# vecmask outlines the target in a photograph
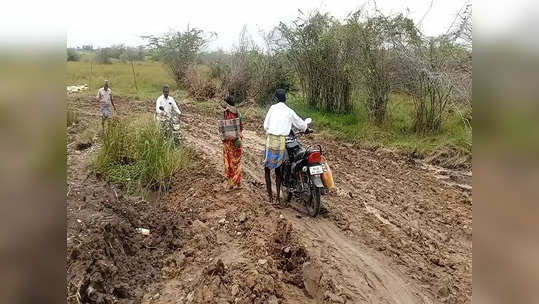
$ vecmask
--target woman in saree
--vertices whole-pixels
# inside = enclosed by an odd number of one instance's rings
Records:
[[[240,188],[241,184],[242,170],[241,166],[242,148],[242,136],[241,132],[243,131],[242,119],[241,115],[235,105],[233,97],[229,96],[225,98],[223,105],[224,109],[224,120],[235,119],[239,119],[240,123],[240,130],[239,137],[235,139],[227,139],[223,140],[223,155],[225,171],[228,181],[226,188],[231,191],[234,188]]]

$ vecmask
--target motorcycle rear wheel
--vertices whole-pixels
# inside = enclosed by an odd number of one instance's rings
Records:
[[[320,188],[313,186],[312,187],[310,193],[308,201],[307,199],[306,207],[307,211],[310,216],[315,217],[319,214],[321,205],[321,193]]]

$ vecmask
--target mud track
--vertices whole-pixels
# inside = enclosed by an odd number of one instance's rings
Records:
[[[382,150],[368,150],[315,135],[302,139],[304,145],[320,143],[333,170],[337,186],[337,192],[322,198],[326,212],[317,218],[308,217],[301,203],[294,202],[286,209],[276,209],[267,205],[263,175],[262,158],[264,146],[264,135],[259,119],[247,116],[244,130],[243,188],[229,193],[223,191],[222,147],[215,124],[220,110],[202,110],[189,102],[182,104],[185,143],[196,152],[196,170],[178,175],[171,192],[160,200],[153,220],[164,225],[171,222],[167,214],[176,214],[172,238],[181,240],[149,259],[154,279],[138,284],[132,281],[140,292],[127,298],[136,302],[151,303],[471,303],[472,222],[471,173],[446,170]],[[121,105],[123,114],[152,110],[152,104],[130,103]],[[117,284],[123,292],[121,278]]]

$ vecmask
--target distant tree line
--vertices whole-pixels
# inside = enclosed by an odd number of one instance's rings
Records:
[[[120,44],[118,45],[114,45],[110,47],[100,48],[95,48],[90,45],[86,45],[76,48],[67,48],[67,61],[77,61],[81,60],[81,53],[92,53],[91,59],[96,63],[103,64],[111,64],[113,58],[122,62],[135,61],[140,61],[145,60],[146,54],[146,50],[145,46],[131,47]]]

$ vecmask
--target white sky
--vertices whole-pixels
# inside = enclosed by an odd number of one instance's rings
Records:
[[[188,24],[205,30],[216,32],[218,36],[210,45],[211,49],[221,48],[229,49],[237,42],[242,26],[247,25],[251,36],[258,36],[258,29],[270,30],[281,21],[289,22],[298,16],[298,8],[306,13],[314,9],[330,12],[334,17],[343,18],[350,12],[363,6],[368,1],[362,0],[282,0],[260,1],[249,0],[225,1],[192,0],[186,1],[163,1],[157,0],[140,3],[133,1],[110,1],[94,0],[90,1],[69,1],[70,13],[63,16],[67,21],[67,47],[81,46],[87,44],[101,47],[122,43],[133,46],[145,43],[140,35],[159,34],[171,29],[185,30]],[[429,35],[444,33],[466,0],[434,0],[431,10],[422,23],[422,31]],[[386,13],[405,13],[416,21],[420,20],[429,8],[431,0],[379,0],[376,5]]]
[[[270,30],[281,21],[290,22],[298,16],[298,8],[307,13],[315,9],[329,12],[334,16],[342,19],[350,12],[363,6],[367,0],[231,0],[173,0],[169,1],[157,0],[149,1],[121,0],[115,1],[93,0],[89,1],[71,0],[17,0],[4,2],[0,11],[0,46],[21,43],[27,44],[66,40],[69,47],[90,44],[99,47],[122,43],[133,46],[145,44],[140,35],[159,34],[172,29],[185,30],[188,24],[209,31],[217,32],[218,36],[209,46],[213,49],[220,47],[228,50],[237,42],[240,30],[246,24],[252,36],[256,37],[259,29]],[[422,31],[430,36],[444,32],[466,0],[433,0],[432,8],[422,24]],[[386,13],[404,13],[416,21],[420,20],[429,8],[431,0],[377,0],[378,7]],[[496,6],[501,10],[507,15],[506,6]],[[494,16],[488,20],[495,21]]]

